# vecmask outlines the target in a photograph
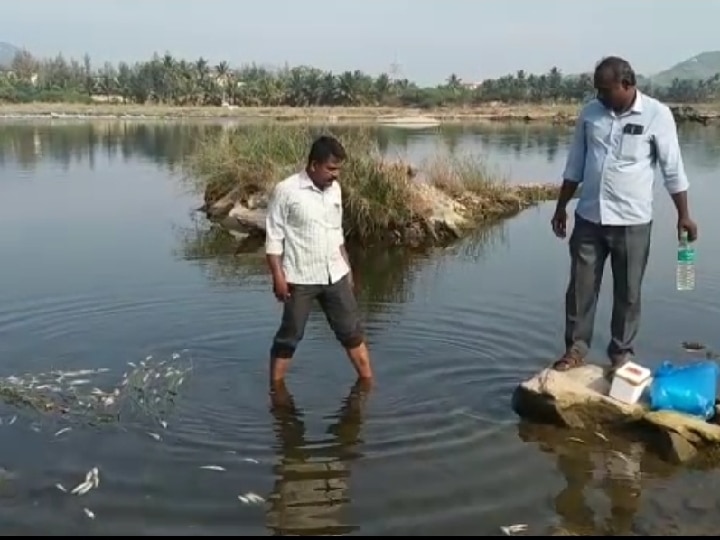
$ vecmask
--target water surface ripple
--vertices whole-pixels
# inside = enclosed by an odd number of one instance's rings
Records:
[[[119,422],[97,423],[83,417],[34,413],[7,403],[0,404],[0,500],[0,514],[7,534],[125,535],[497,535],[504,524],[528,523],[530,535],[545,535],[551,528],[584,535],[701,535],[716,528],[718,476],[715,472],[693,473],[661,464],[636,443],[579,434],[588,444],[568,443],[569,434],[519,423],[510,409],[510,396],[517,383],[551,362],[562,344],[562,312],[567,273],[567,246],[553,237],[548,228],[551,204],[531,210],[460,245],[431,254],[367,255],[358,265],[361,302],[378,379],[371,389],[355,386],[351,368],[320,312],[313,313],[285,389],[269,395],[266,355],[282,309],[272,298],[261,260],[215,254],[212,233],[195,231],[187,213],[198,201],[182,192],[166,163],[176,163],[196,128],[158,127],[154,133],[168,143],[147,150],[130,125],[123,129],[125,160],[115,159],[113,152],[89,153],[115,128],[80,124],[41,128],[7,125],[0,127],[0,169],[0,250],[4,256],[0,297],[0,376],[91,368],[109,370],[88,384],[111,390],[131,367],[147,358],[170,359],[175,352],[193,365],[173,408],[157,416],[141,409],[122,414]],[[671,202],[660,197],[646,288],[640,353],[647,364],[679,355],[679,343],[686,338],[716,347],[720,288],[720,249],[708,239],[698,245],[697,290],[683,295],[674,291],[674,216]],[[518,181],[557,178],[570,138],[566,131],[497,130],[453,133],[454,148],[480,149]],[[694,182],[694,213],[706,232],[712,219],[719,135],[687,133],[687,163]],[[389,144],[416,158],[445,143],[442,133],[416,133]],[[609,335],[610,271],[601,296],[593,355],[600,359]],[[81,497],[62,492],[56,484],[72,490],[95,465],[100,470],[100,486]],[[55,151],[18,157],[2,141],[53,147]],[[35,218],[19,210],[26,200],[39,201]]]

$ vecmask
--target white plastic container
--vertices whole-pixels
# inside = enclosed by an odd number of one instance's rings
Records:
[[[630,405],[637,404],[646,387],[650,384],[651,378],[651,370],[632,362],[628,362],[615,372],[611,386],[609,396],[614,399]]]

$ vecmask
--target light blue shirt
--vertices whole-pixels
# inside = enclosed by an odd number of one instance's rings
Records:
[[[563,176],[564,180],[581,183],[581,188],[575,212],[586,220],[603,225],[627,225],[646,224],[652,220],[655,167],[659,165],[666,190],[671,194],[687,191],[689,185],[680,151],[675,120],[669,107],[655,99],[638,91],[633,108],[618,116],[595,98],[582,109],[577,121],[574,135]]]

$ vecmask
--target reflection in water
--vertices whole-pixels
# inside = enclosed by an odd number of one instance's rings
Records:
[[[558,471],[566,483],[554,499],[554,510],[559,521],[558,528],[566,534],[577,535],[587,535],[622,536],[639,532],[637,520],[641,509],[641,495],[644,485],[655,479],[671,476],[678,469],[661,461],[648,452],[643,444],[632,439],[612,437],[608,440],[593,432],[574,434],[554,427],[520,422],[518,426],[519,437],[525,442],[537,442],[541,450],[555,456]],[[609,512],[603,521],[598,519],[602,506],[597,504],[593,491],[597,487],[609,504]]]
[[[558,152],[564,144],[570,133],[567,127],[560,126],[534,125],[506,125],[501,124],[493,126],[485,126],[481,129],[476,126],[448,126],[442,129],[442,138],[450,154],[460,153],[468,146],[468,142],[479,143],[485,148],[502,147],[509,149],[515,157],[520,158],[530,152],[544,152],[548,163],[553,162],[557,157]]]
[[[99,155],[110,161],[119,160],[125,162],[139,158],[153,162],[173,170],[182,162],[183,157],[204,134],[221,131],[222,125],[199,123],[128,122],[103,120],[90,122],[32,122],[0,126],[0,164],[16,161],[23,169],[33,169],[38,163],[50,161],[61,164],[66,170],[72,162],[87,163],[89,169],[94,170]]]
[[[553,515],[568,531],[602,533],[716,534],[720,527],[717,473],[684,471],[676,477],[635,444],[580,435],[586,443],[569,442],[566,434],[544,434],[523,426],[520,437],[543,446],[563,484],[550,493],[551,509],[545,506],[548,484],[537,479],[527,454],[537,454],[513,439],[478,445],[482,426],[462,427],[448,420],[448,410],[472,405],[499,422],[512,415],[506,400],[520,372],[529,376],[552,352],[557,326],[548,315],[557,305],[557,266],[548,260],[563,249],[548,236],[544,211],[530,212],[512,222],[484,230],[449,248],[423,251],[395,250],[352,253],[365,318],[373,324],[375,351],[388,358],[382,376],[391,390],[375,394],[389,420],[364,427],[362,452],[381,458],[361,461],[366,495],[354,476],[352,508],[348,510],[348,466],[360,453],[360,405],[350,399],[326,442],[304,439],[306,419],[292,406],[272,408],[277,425],[277,483],[264,520],[255,507],[237,507],[236,479],[229,474],[200,487],[186,470],[211,461],[215,449],[228,447],[227,433],[241,434],[248,451],[262,459],[271,444],[266,435],[267,412],[254,407],[266,389],[256,384],[266,362],[242,364],[245,359],[265,358],[265,345],[258,339],[274,325],[274,308],[263,253],[238,253],[238,241],[202,218],[179,231],[180,239],[167,234],[168,221],[185,224],[188,210],[199,205],[203,197],[178,198],[175,170],[205,132],[225,129],[219,123],[114,121],[70,122],[0,123],[0,200],[5,202],[4,262],[0,349],[9,371],[19,364],[41,372],[66,363],[78,367],[120,367],[137,355],[189,347],[202,359],[183,410],[161,446],[142,433],[141,441],[123,434],[122,443],[95,432],[54,439],[52,460],[38,453],[36,434],[21,422],[3,427],[7,466],[22,475],[22,482],[0,482],[0,494],[8,499],[4,524],[17,532],[98,533],[127,531],[256,534],[381,533],[404,529],[416,533],[489,534],[499,510]],[[502,125],[477,127],[457,126],[425,131],[377,130],[389,155],[407,153],[420,160],[437,152],[478,152],[532,181],[556,177],[570,129]],[[650,281],[655,308],[648,320],[648,355],[660,355],[677,346],[678,312],[699,340],[712,341],[717,304],[717,250],[706,244],[704,289],[684,300],[672,296],[672,274],[660,267]],[[680,129],[686,160],[699,181],[698,217],[712,220],[713,181],[720,161],[720,129],[685,126]],[[68,482],[97,462],[108,472],[104,486],[88,501],[59,493],[52,484],[63,477]],[[315,389],[309,376],[306,391],[323,404],[329,397]],[[532,530],[535,516],[509,517],[502,523],[527,522]],[[348,512],[363,516],[360,531],[348,524]],[[267,472],[261,467],[248,472],[259,485]],[[333,355],[319,339],[315,344],[317,355]],[[513,352],[519,343],[527,354],[517,363]],[[84,519],[85,503],[97,514],[96,520]],[[244,370],[235,382],[226,375],[235,368]],[[663,254],[660,259],[672,260],[672,242]],[[473,264],[491,251],[495,260]],[[174,247],[181,261],[166,257]],[[47,203],[37,211],[38,197]]]
[[[235,124],[231,122],[151,122],[110,120],[96,120],[89,122],[28,122],[0,125],[0,165],[16,161],[22,168],[31,169],[38,163],[49,160],[62,164],[65,169],[73,162],[86,163],[93,169],[99,155],[111,160],[120,159],[125,162],[140,158],[165,166],[172,172],[181,166],[184,158],[206,134],[217,133]],[[530,154],[545,154],[547,163],[554,163],[560,150],[565,147],[571,134],[571,128],[563,126],[495,124],[491,125],[450,125],[418,132],[380,127],[374,130],[380,150],[393,157],[410,153],[412,148],[419,149],[425,159],[430,154],[441,152],[452,155],[470,152],[490,156],[497,153],[514,158],[522,158]],[[717,166],[720,156],[717,151],[720,127],[680,126],[680,137],[686,149],[687,160],[700,163],[704,166]],[[339,135],[361,128],[348,126],[332,126],[332,131]]]
[[[350,246],[348,250],[358,291],[358,300],[367,315],[384,312],[386,308],[411,301],[415,292],[414,277],[420,270],[429,265],[442,266],[447,260],[447,255],[451,254],[475,260],[482,259],[486,249],[506,241],[503,221],[476,229],[466,238],[456,244],[445,248],[409,249],[358,248]],[[262,245],[264,240],[253,240],[248,244],[243,244],[221,227],[207,222],[203,217],[198,217],[192,227],[177,229],[179,247],[176,255],[201,266],[210,280],[225,285],[238,285],[252,283],[267,283],[268,273]]]
[[[358,448],[362,443],[360,436],[363,420],[363,414],[370,387],[366,382],[358,381],[351,389],[335,418],[336,422],[327,428],[328,436],[314,441],[308,438],[302,412],[296,405],[285,384],[281,382],[271,390],[271,411],[274,418],[278,459],[274,472],[276,479],[272,495],[268,499],[267,528],[277,535],[345,535],[357,530],[358,526],[347,524],[343,518],[343,510],[350,502],[349,492],[350,462],[363,457]]]

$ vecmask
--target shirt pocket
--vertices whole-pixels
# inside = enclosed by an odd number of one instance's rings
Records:
[[[642,159],[647,151],[647,141],[643,135],[623,134],[621,140],[618,155],[619,158],[626,161],[634,161]]]
[[[304,228],[312,220],[312,216],[306,205],[303,204],[299,201],[293,201],[288,205],[287,212],[287,224],[293,228]]]
[[[327,216],[328,224],[331,229],[338,229],[342,227],[342,206],[340,201],[333,201],[328,205],[327,212]]]

